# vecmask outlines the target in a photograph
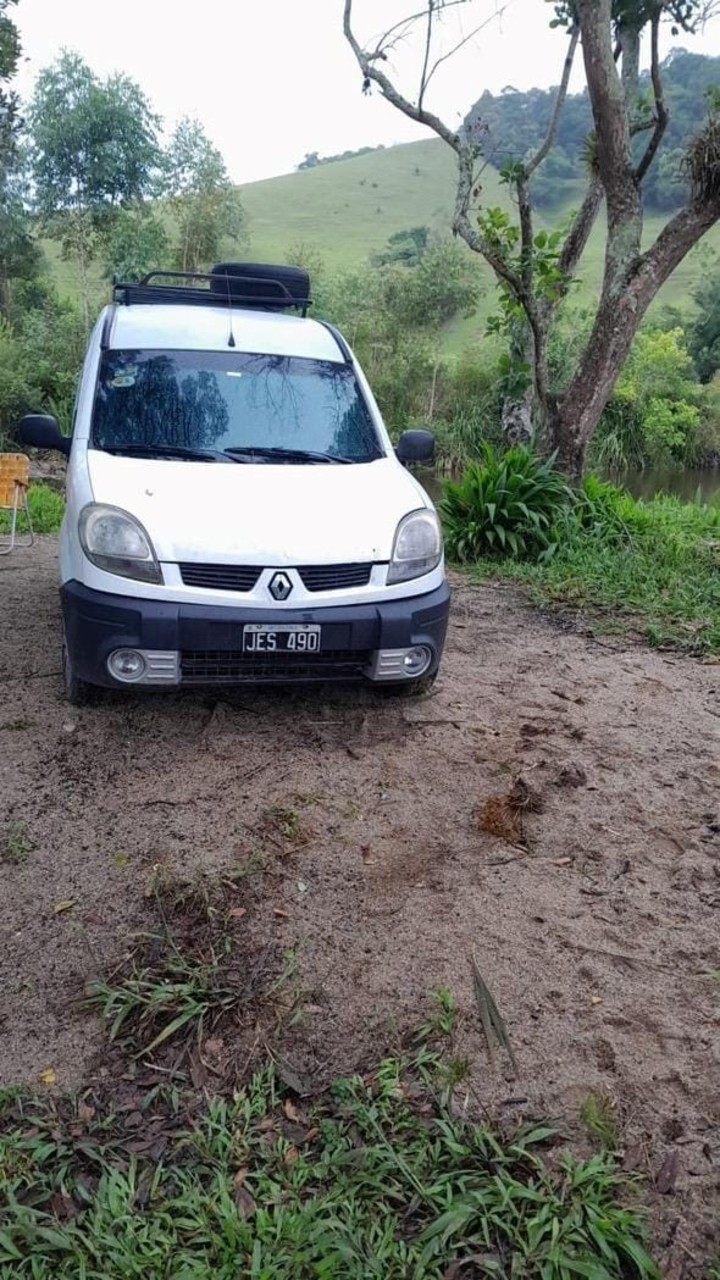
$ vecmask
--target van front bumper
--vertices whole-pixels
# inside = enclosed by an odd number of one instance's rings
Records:
[[[421,677],[435,674],[440,663],[448,622],[450,591],[447,583],[427,594],[366,604],[266,611],[257,608],[199,605],[143,599],[98,592],[72,580],[61,588],[65,641],[75,675],[86,683],[115,688],[130,686],[164,688],[193,685],[259,684],[363,679],[391,683],[413,679],[404,669],[404,654],[422,645],[430,651],[430,660]],[[249,624],[278,624],[312,624],[321,626],[321,646],[318,653],[243,653],[243,628]],[[116,679],[108,670],[108,659],[120,649],[141,654],[143,666],[140,676],[127,680]]]

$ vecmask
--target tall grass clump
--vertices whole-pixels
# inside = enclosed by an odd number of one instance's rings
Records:
[[[556,550],[558,537],[557,528],[564,511],[572,499],[572,492],[565,479],[554,467],[554,456],[544,460],[530,446],[515,445],[503,453],[490,444],[484,443],[480,462],[472,462],[466,467],[460,482],[447,482],[440,505],[449,556],[463,563],[475,561],[484,556],[505,556],[518,560],[547,561]]]

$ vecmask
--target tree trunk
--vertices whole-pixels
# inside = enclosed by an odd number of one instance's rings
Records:
[[[666,226],[648,251],[631,262],[623,276],[614,276],[610,286],[606,280],[592,333],[574,379],[556,409],[551,412],[551,424],[561,463],[576,479],[581,474],[587,445],[613,392],[639,327],[651,303],[664,283],[691,249],[720,217],[720,197],[712,201],[694,204],[678,213]]]
[[[77,251],[81,290],[82,309],[86,336],[90,334],[90,322],[89,299],[86,253],[84,238],[84,227],[80,224],[78,228]]]
[[[524,391],[506,394],[503,398],[501,413],[501,427],[502,437],[507,445],[526,444],[533,438],[534,396],[533,388],[530,384]],[[512,366],[527,365],[528,369],[533,368],[533,343],[532,334],[526,322],[516,320],[511,324],[509,336],[510,358]]]

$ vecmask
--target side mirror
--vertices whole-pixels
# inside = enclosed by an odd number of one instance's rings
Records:
[[[56,450],[69,457],[72,439],[62,434],[57,420],[53,415],[45,414],[30,414],[22,418],[19,424],[19,434],[22,442],[33,447],[46,450]]]
[[[430,463],[434,461],[436,443],[434,435],[429,431],[422,429],[412,429],[406,431],[401,435],[396,448],[396,455],[401,462],[406,465],[412,463]]]

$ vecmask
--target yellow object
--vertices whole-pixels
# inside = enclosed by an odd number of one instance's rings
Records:
[[[29,474],[29,458],[22,454],[0,454],[0,511],[10,511],[10,534],[0,534],[0,555],[10,553],[16,545],[32,546],[34,540],[34,536],[28,504]],[[17,535],[17,517],[23,510],[28,523],[29,532],[20,544]]]

